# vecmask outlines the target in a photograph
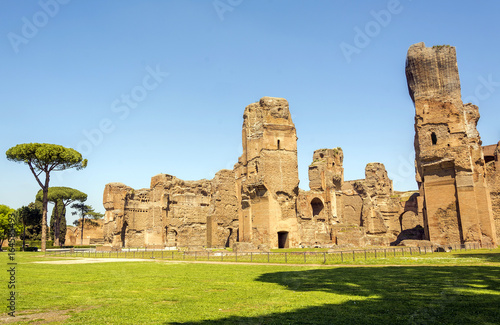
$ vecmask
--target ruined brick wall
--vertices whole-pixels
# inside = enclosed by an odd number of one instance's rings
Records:
[[[105,242],[109,245],[117,247],[177,246],[206,246],[207,216],[209,212],[209,206],[211,199],[211,182],[207,180],[195,181],[184,181],[170,175],[160,174],[152,177],[150,189],[135,190],[120,183],[111,183],[106,185],[104,193],[104,205],[106,209],[104,229]]]
[[[481,142],[476,126],[479,116],[478,109],[476,105],[462,103],[455,47],[448,46],[426,47],[422,42],[409,47],[406,64],[406,71],[409,93],[415,105],[415,130],[416,178],[423,201],[423,213],[427,239],[440,244],[455,244],[467,242],[496,242],[496,237],[491,210],[490,197],[485,180],[485,162],[482,155]]]
[[[341,189],[344,181],[343,158],[343,151],[340,147],[332,149],[323,149],[315,150],[313,154],[313,161],[309,166],[308,174],[309,178],[309,186],[311,190],[324,191],[328,189],[339,190]]]
[[[248,105],[245,109],[242,133],[243,154],[235,168],[237,180],[238,195],[241,199],[241,207],[239,211],[239,238],[241,242],[250,242],[257,246],[264,245],[273,248],[281,246],[293,247],[298,244],[296,212],[296,200],[298,193],[297,135],[291,117],[287,101],[281,98],[263,97],[259,102]]]
[[[338,222],[338,213],[337,209],[339,205],[337,191],[339,191],[343,183],[343,152],[341,148],[336,148],[332,149],[319,149],[313,152],[313,161],[309,166],[309,183],[310,191],[300,191],[298,198],[297,209],[297,215],[299,226],[300,245],[306,247],[322,245],[330,245],[333,243],[332,234],[332,226]]]
[[[125,237],[125,232],[123,232],[124,219],[127,193],[133,190],[133,189],[121,183],[107,183],[105,187],[103,195],[103,205],[106,211],[105,211],[103,231],[104,240],[105,244],[117,247],[121,247],[121,244]]]
[[[415,223],[414,227],[424,224],[417,219],[416,212],[416,196],[411,197],[412,192],[400,192],[396,193],[393,191],[392,182],[389,178],[384,165],[380,163],[369,163],[365,168],[365,179],[344,182],[342,190],[342,195],[343,209],[342,213],[341,224],[355,226],[364,227],[362,234],[366,234],[365,243],[375,245],[388,245],[396,241],[401,232],[405,230],[402,225],[403,215],[407,226],[411,223]]]
[[[422,239],[423,225],[428,239],[441,244],[478,241],[496,243],[496,233],[494,221],[499,224],[498,153],[496,148],[494,160],[485,160],[476,126],[479,115],[475,105],[461,103],[455,49],[450,47],[427,48],[422,44],[416,44],[409,49],[406,70],[410,95],[414,101],[416,113],[415,122],[416,177],[420,192],[394,192],[391,181],[383,164],[371,163],[366,166],[364,179],[344,182],[343,153],[341,148],[315,150],[309,170],[309,191],[298,190],[297,138],[287,101],[281,98],[265,97],[245,108],[242,131],[243,153],[233,170],[220,170],[212,180],[184,181],[170,175],[162,174],[152,177],[150,188],[135,190],[121,183],[106,184],[103,200],[106,211],[103,229],[104,239],[107,245],[123,247],[172,246],[259,248],[265,249],[282,247],[348,245],[386,245],[406,239]]]
[[[240,203],[237,194],[235,174],[233,170],[222,170],[217,173],[212,181],[212,190],[213,192],[211,196],[210,209],[207,221],[207,245],[210,247],[232,247],[234,243],[238,241],[239,233],[238,214],[238,210]]]
[[[83,244],[81,238],[81,226],[68,226],[67,229],[65,239],[65,246],[91,245],[102,245],[104,241],[103,238],[103,229],[104,220],[92,220],[92,224],[87,221],[84,226],[83,237]]]
[[[496,229],[497,238],[500,238],[500,140],[497,145],[488,146],[488,150],[484,150],[484,154],[486,163],[487,175],[487,182],[490,193],[491,200],[492,206],[492,211]]]
[[[405,193],[394,193],[393,188],[384,165],[380,163],[368,163],[365,169],[365,179],[349,181],[343,181],[343,153],[341,148],[333,149],[319,149],[314,152],[313,161],[309,168],[310,191],[299,191],[297,211],[301,241],[304,246],[337,244],[342,246],[349,245],[387,245],[398,240],[398,236],[403,232],[403,220],[405,226],[414,228],[423,225],[422,219],[418,221],[416,195],[412,196],[413,192]]]
[[[299,240],[296,210],[298,190],[298,179],[296,133],[286,99],[265,97],[258,102],[247,106],[244,113],[243,132],[243,154],[233,171],[225,170],[218,172],[213,180],[184,181],[170,175],[161,174],[152,177],[150,189],[134,190],[122,184],[112,183],[105,186],[104,199],[106,211],[105,239],[108,245],[130,247],[153,245],[176,246],[207,246],[221,247],[230,246],[237,241],[249,242],[255,245],[272,248],[298,245]]]

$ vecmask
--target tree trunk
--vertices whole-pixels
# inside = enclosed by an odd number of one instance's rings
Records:
[[[26,216],[23,216],[23,253],[25,250],[25,237],[26,231],[25,233],[26,227]]]
[[[84,224],[85,217],[84,212],[82,207],[82,222],[81,237],[81,245],[83,245],[83,240]]]
[[[46,251],[47,229],[47,216],[48,194],[48,188],[49,178],[47,174],[46,178],[45,185],[43,188],[42,212],[42,230],[41,247],[41,251],[44,252]]]
[[[60,200],[56,200],[55,203],[54,209],[55,209],[54,228],[54,241],[53,245],[55,246],[59,246],[59,225],[60,221],[59,217],[58,202]]]

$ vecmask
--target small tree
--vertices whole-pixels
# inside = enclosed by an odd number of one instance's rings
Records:
[[[66,210],[62,200],[58,199],[54,206],[50,219],[49,226],[50,231],[49,234],[50,239],[54,241],[54,245],[56,245],[55,233],[56,227],[56,223],[58,230],[59,236],[57,237],[59,241],[58,244],[59,246],[64,245],[66,232],[66,220],[65,216],[66,214]]]
[[[15,214],[15,210],[5,205],[0,205],[0,252],[4,241],[5,240],[9,238],[11,229],[11,221],[9,220],[9,216]],[[14,229],[16,232],[16,234],[20,233],[21,229],[21,224],[17,221],[20,219],[16,216],[14,224]]]
[[[43,192],[42,205],[42,227],[41,250],[46,251],[47,229],[47,208],[48,198],[47,200],[51,172],[64,170],[72,168],[81,169],[87,167],[87,159],[82,159],[82,155],[76,150],[53,144],[26,143],[28,144],[20,144],[7,150],[6,155],[8,160],[27,164]],[[45,179],[41,179],[41,173],[45,173]]]
[[[51,202],[55,205],[53,210],[54,220],[51,231],[54,235],[54,246],[60,245],[61,240],[61,224],[63,217],[63,213],[65,214],[66,207],[70,204],[76,201],[83,202],[87,200],[87,194],[75,189],[67,187],[50,187],[47,196],[47,200]],[[37,194],[36,198],[39,200],[43,197],[43,192],[41,189]],[[66,221],[64,221],[64,228],[66,225]]]
[[[36,207],[34,203],[31,203],[27,206],[23,206],[16,211],[18,215],[21,223],[23,227],[23,233],[22,237],[23,241],[23,252],[25,249],[25,242],[26,238],[30,238],[30,239],[34,240],[39,234],[41,230],[41,225],[42,215],[41,210]]]
[[[85,220],[86,220],[85,217],[89,217],[93,220],[87,220],[87,222],[91,225],[98,225],[97,221],[92,221],[101,219],[104,215],[98,212],[94,211],[94,209],[90,206],[83,203],[75,203],[70,207],[75,209],[78,210],[71,213],[76,216],[79,212],[81,216],[81,219],[74,222],[74,223],[77,227],[80,223],[81,225],[81,245],[83,245],[83,236]]]

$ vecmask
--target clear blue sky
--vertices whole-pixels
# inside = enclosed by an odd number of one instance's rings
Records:
[[[423,41],[427,46],[447,44],[456,46],[463,97],[479,105],[481,117],[478,127],[485,145],[500,141],[499,113],[500,99],[500,1],[295,1],[291,0],[127,1],[54,0],[24,1],[0,1],[0,106],[3,124],[0,129],[1,153],[20,143],[34,142],[59,144],[80,150],[89,161],[88,169],[52,175],[51,186],[72,186],[89,194],[88,203],[102,213],[102,191],[107,182],[121,182],[135,188],[147,188],[153,175],[167,173],[186,180],[212,178],[217,170],[233,167],[241,153],[241,127],[244,107],[264,96],[287,98],[297,131],[300,187],[308,190],[307,171],[315,149],[343,147],[345,180],[364,178],[364,166],[370,162],[384,162],[396,190],[416,189],[413,164],[414,108],[407,91],[404,67],[408,46]],[[16,208],[31,202],[39,188],[26,165],[14,163],[0,158],[0,203]],[[75,218],[68,214],[69,223]]]

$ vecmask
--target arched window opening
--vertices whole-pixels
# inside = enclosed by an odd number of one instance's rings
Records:
[[[437,137],[435,133],[433,132],[432,131],[431,137],[432,145],[436,145],[437,143]]]
[[[322,153],[320,153],[320,158],[324,158],[324,154]]]
[[[278,138],[277,143],[277,149],[280,150],[280,141]]]
[[[315,198],[311,201],[311,205],[313,212],[313,217],[316,216],[320,215],[320,214],[324,207],[323,203],[319,198]]]
[[[177,246],[177,236],[178,234],[176,230],[168,227],[165,227],[166,235],[166,246],[173,247]]]

